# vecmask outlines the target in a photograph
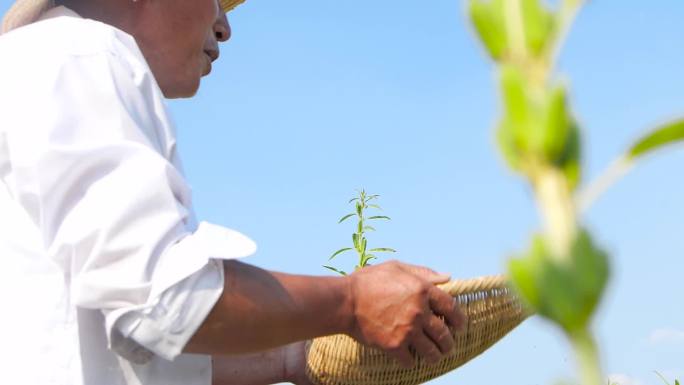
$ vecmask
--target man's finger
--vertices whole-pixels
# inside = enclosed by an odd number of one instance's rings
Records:
[[[415,360],[413,356],[409,351],[408,347],[405,346],[400,348],[388,351],[387,352],[390,357],[392,357],[398,361],[400,365],[407,369],[412,368],[415,364]]]
[[[443,354],[435,343],[424,333],[419,333],[415,338],[411,340],[411,344],[415,349],[417,354],[431,364],[434,364],[438,362],[443,358]]]
[[[441,319],[436,316],[432,315],[428,319],[424,329],[426,334],[435,344],[444,355],[448,353],[454,348],[454,341],[452,333]]]
[[[423,266],[414,265],[401,263],[399,266],[406,271],[427,280],[434,285],[446,283],[450,280],[450,274],[439,273],[433,270]]]
[[[452,296],[440,289],[433,287],[429,291],[430,307],[435,314],[444,317],[448,325],[458,330],[464,326],[465,322],[465,317],[458,306]]]

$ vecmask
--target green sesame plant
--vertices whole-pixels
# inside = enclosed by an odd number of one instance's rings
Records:
[[[383,215],[366,216],[366,211],[370,209],[383,210],[378,204],[373,202],[379,198],[379,195],[368,195],[364,190],[360,190],[357,197],[350,199],[349,203],[355,205],[355,211],[344,216],[338,221],[338,225],[355,216],[357,220],[356,230],[352,235],[352,247],[343,248],[332,254],[328,259],[331,260],[343,253],[354,250],[358,256],[358,262],[354,269],[362,268],[370,264],[368,263],[377,258],[374,253],[394,253],[397,251],[387,247],[367,249],[367,242],[366,233],[370,231],[375,231],[374,227],[368,224],[370,221],[385,220],[391,220],[390,217]],[[342,275],[348,275],[345,271],[327,265],[323,267]]]
[[[527,180],[531,186],[543,221],[543,228],[532,238],[530,248],[508,261],[508,272],[513,285],[531,309],[560,327],[571,343],[579,365],[580,380],[583,385],[598,385],[604,383],[599,357],[599,352],[591,327],[592,318],[599,304],[610,273],[609,257],[581,222],[581,215],[607,187],[630,169],[637,160],[664,146],[684,139],[684,120],[675,121],[656,128],[642,137],[609,167],[607,172],[585,188],[581,188],[582,164],[582,132],[570,106],[568,82],[559,80],[554,70],[559,51],[573,21],[583,5],[582,0],[559,0],[554,8],[541,0],[468,0],[468,12],[476,34],[496,66],[502,109],[496,130],[498,146],[508,166]]]

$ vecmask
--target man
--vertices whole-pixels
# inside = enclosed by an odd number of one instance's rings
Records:
[[[241,1],[236,0],[18,0],[4,20],[0,46],[0,254],[3,259],[1,301],[6,312],[0,330],[0,357],[9,367],[3,367],[3,377],[13,384],[131,384],[150,385],[263,384],[287,381],[305,385],[303,340],[341,332],[388,352],[406,367],[413,363],[410,347],[430,361],[437,361],[454,346],[448,326],[458,327],[464,322],[452,299],[433,286],[449,278],[424,268],[392,262],[364,269],[346,277],[311,277],[270,272],[233,260],[253,253],[256,245],[244,235],[219,226],[194,222],[189,189],[180,170],[174,131],[162,99],[191,97],[219,55],[218,43],[228,41],[231,32],[225,13]]]

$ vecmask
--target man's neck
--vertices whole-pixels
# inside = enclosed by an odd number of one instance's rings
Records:
[[[99,21],[112,26],[129,33],[133,32],[133,24],[135,20],[134,9],[138,2],[129,2],[114,0],[54,0],[56,6],[61,5],[73,11],[82,17]]]

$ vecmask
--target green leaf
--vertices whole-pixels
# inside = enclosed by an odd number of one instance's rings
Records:
[[[470,0],[469,5],[469,15],[475,29],[487,51],[494,60],[502,59],[506,53],[508,41],[504,17],[504,0],[483,1],[481,0]]]
[[[363,220],[359,220],[361,221],[358,221],[357,228],[357,233],[363,233],[363,222],[364,224]]]
[[[351,213],[349,214],[348,214],[341,218],[338,222],[338,224],[339,224],[352,217],[356,215],[355,213]]]
[[[355,201],[359,200],[359,198],[353,198],[351,199],[350,199],[348,203],[351,203]]]
[[[353,243],[354,247],[357,251],[357,252],[361,253],[359,237],[360,236],[356,233],[355,232],[352,236]]]
[[[373,252],[387,252],[396,253],[396,250],[389,248],[375,248],[368,251]]]
[[[364,237],[362,237],[361,240],[361,247],[362,253],[364,253],[366,252],[367,242],[366,238]]]
[[[503,66],[500,73],[501,89],[504,105],[504,115],[499,125],[497,136],[500,147],[508,162],[510,167],[519,171],[523,158],[529,156],[531,130],[528,123],[532,119],[528,118],[531,114],[522,75],[518,69],[512,66]]]
[[[680,382],[677,380],[675,380],[675,385],[680,385]]]
[[[576,122],[568,110],[567,91],[564,86],[556,86],[551,92],[546,102],[544,135],[543,148],[545,159],[563,171],[572,190],[574,190],[579,184],[581,177],[581,134]]]
[[[636,159],[663,147],[684,140],[684,119],[666,124],[655,129],[644,136],[635,143],[630,149],[627,156],[632,160]]]
[[[360,202],[356,202],[356,214],[360,217],[362,217],[363,206]]]
[[[581,162],[581,142],[580,131],[577,126],[573,125],[569,134],[566,145],[565,151],[558,160],[557,164],[563,171],[571,189],[574,190],[578,187],[582,177]]]
[[[369,261],[370,261],[377,258],[375,255],[371,254],[364,254],[361,259],[360,266],[363,267],[367,266]]]
[[[498,143],[505,158],[512,169],[526,173],[530,170],[523,169],[532,162],[543,162],[563,170],[573,187],[577,185],[580,175],[580,155],[581,151],[580,132],[568,108],[567,91],[565,85],[557,85],[550,89],[539,92],[530,91],[531,87],[519,69],[511,65],[501,68],[501,86],[504,103],[504,115],[499,125],[497,135]]]
[[[564,86],[555,86],[545,100],[546,104],[543,119],[542,141],[541,145],[546,158],[552,162],[557,162],[559,157],[563,154],[567,143],[570,130],[573,126],[567,108],[567,103],[566,90]]]
[[[529,51],[536,55],[542,54],[550,43],[554,33],[555,27],[555,17],[544,5],[540,0],[522,0],[522,15],[525,32],[525,38],[527,47]]]
[[[501,129],[509,131],[506,135],[510,138],[513,151],[518,153],[520,157],[542,156],[545,139],[545,134],[548,124],[545,124],[544,107],[545,98],[543,94],[532,97],[528,91],[530,87],[524,75],[518,68],[508,64],[501,69],[501,84],[504,103],[504,115]]]
[[[378,205],[376,204],[371,204],[367,206],[367,207],[371,208],[375,208],[381,210],[383,209]]]
[[[364,226],[363,230],[366,231],[376,231],[376,230],[373,226],[367,225],[365,226]]]
[[[608,254],[595,247],[587,231],[582,231],[575,240],[568,260],[560,260],[552,256],[545,239],[539,236],[534,239],[531,250],[525,257],[511,260],[509,264],[509,272],[513,283],[524,300],[541,315],[555,322],[570,333],[586,329],[601,298],[609,276]]]
[[[323,267],[341,275],[346,276],[347,274],[347,273],[341,270],[339,270],[331,266],[324,265]]]
[[[354,249],[351,248],[343,248],[337,251],[329,257],[329,260],[331,260],[337,256],[338,255],[344,252],[349,251]]]
[[[372,216],[366,219],[370,220],[381,219],[387,220],[391,220],[391,218],[387,216]]]
[[[535,237],[532,241],[531,249],[525,257],[511,259],[508,264],[508,269],[513,283],[521,295],[521,298],[527,302],[529,306],[536,310],[540,307],[540,291],[538,287],[538,279],[546,253],[546,247],[542,237]]]
[[[520,170],[521,166],[521,153],[515,145],[515,143],[510,125],[506,124],[508,122],[501,122],[496,133],[497,144],[510,168],[514,170]]]

